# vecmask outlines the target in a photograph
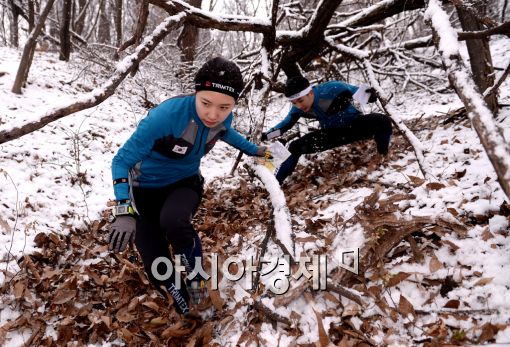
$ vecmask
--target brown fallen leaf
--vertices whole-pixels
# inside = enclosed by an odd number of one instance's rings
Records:
[[[399,311],[406,316],[409,314],[411,314],[416,317],[416,314],[413,305],[402,295],[400,295],[399,306]]]
[[[482,233],[482,240],[485,241],[489,240],[490,239],[494,238],[494,235],[490,232],[488,228]]]
[[[135,316],[129,313],[127,307],[123,307],[117,312],[116,317],[119,322],[126,323],[130,322],[135,319]]]
[[[447,211],[451,213],[452,215],[456,217],[457,215],[458,217],[459,213],[455,208],[448,207],[450,208],[447,208]]]
[[[52,269],[48,267],[47,269],[46,267],[41,277],[41,280],[51,279],[52,278],[56,275],[62,272],[63,271],[57,270],[50,270]]]
[[[494,337],[498,332],[499,330],[497,326],[490,323],[487,323],[482,326],[482,332],[478,340],[478,343],[482,343],[489,342],[494,339]]]
[[[148,323],[154,326],[161,326],[167,324],[168,320],[167,318],[161,316],[154,318]]]
[[[221,312],[223,310],[224,302],[220,295],[219,290],[211,290],[209,287],[209,294],[212,303],[216,309],[217,310]],[[210,283],[210,281],[209,281],[206,283]]]
[[[493,277],[486,277],[488,278],[483,278],[477,281],[474,285],[477,286],[482,286],[487,284],[491,282],[495,278]]]
[[[404,272],[400,272],[390,278],[386,284],[386,287],[390,287],[394,286],[398,284],[409,277],[411,275],[408,273]]]
[[[454,243],[448,240],[442,240],[442,242],[449,246],[452,250],[454,252],[456,252],[460,247],[458,246]]]
[[[429,269],[432,274],[440,269],[444,268],[444,267],[443,263],[439,261],[439,260],[435,254],[433,254],[429,263]]]
[[[321,314],[319,313],[314,309],[314,312],[316,316],[317,321],[319,338],[319,342],[321,347],[327,347],[330,343],[329,337],[328,336],[325,330],[322,320],[323,319]]]
[[[53,303],[59,305],[59,304],[63,304],[69,301],[75,297],[77,293],[78,292],[74,289],[62,289],[58,291],[57,292],[53,300]]]
[[[453,300],[450,300],[442,307],[446,308],[457,309],[460,305],[460,301],[455,299],[451,299]]]
[[[23,293],[24,293],[26,288],[26,284],[24,282],[20,281],[14,284],[13,292],[16,299],[21,299],[19,298],[23,297]]]
[[[431,182],[426,184],[427,189],[432,190],[439,190],[446,187],[445,186],[445,185],[441,183],[435,182]]]
[[[107,316],[103,316],[105,315],[101,316],[101,320],[104,322],[108,329],[110,329],[112,321],[111,317]]]
[[[415,186],[420,186],[426,181],[423,179],[415,176],[409,175],[407,175],[407,176]]]
[[[143,302],[142,305],[147,307],[157,312],[159,312],[160,308],[158,304],[157,304],[153,301],[146,301],[148,302]]]
[[[120,334],[123,339],[127,342],[131,342],[134,336],[129,330],[125,328],[121,328],[120,330]]]
[[[140,299],[138,297],[133,297],[135,298],[132,298],[128,305],[127,311],[132,311],[138,306]]]
[[[196,327],[197,322],[193,320],[187,320],[186,322],[182,321],[178,321],[177,323],[170,327],[164,330],[161,334],[163,338],[167,339],[171,337],[181,337],[190,334]]]

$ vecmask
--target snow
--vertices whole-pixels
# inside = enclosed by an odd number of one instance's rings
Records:
[[[286,198],[280,187],[280,186],[273,173],[263,165],[255,165],[254,170],[263,183],[269,194],[273,208],[274,218],[274,225],[276,232],[276,236],[294,257],[299,254],[295,249],[292,239],[293,232],[289,212],[286,203]]]
[[[395,2],[395,0],[383,0],[358,12],[356,15],[350,16],[345,20],[337,24],[338,26],[343,27],[348,27],[354,24],[361,19],[365,17],[370,15],[373,12],[378,11],[382,8],[389,6]]]
[[[333,40],[329,38],[325,38],[326,42],[337,50],[341,52],[346,54],[346,55],[355,57],[359,59],[364,59],[369,57],[368,53],[362,50],[357,49],[341,44],[335,44]]]
[[[489,219],[489,228],[490,232],[494,233],[500,231],[505,231],[508,227],[510,223],[508,219],[503,216],[499,215],[496,215]]]
[[[218,22],[242,23],[263,26],[271,26],[271,21],[267,17],[263,17],[259,16],[253,17],[241,15],[235,15],[229,14],[227,15],[223,14],[219,14],[204,10],[194,7],[183,1],[177,0],[170,1],[170,3],[178,4],[186,9],[186,12],[198,14],[200,17],[204,17],[212,19]]]
[[[467,108],[469,105],[471,109],[468,114],[480,136],[486,139],[488,146],[484,144],[484,147],[490,152],[491,160],[497,160],[500,164],[499,170],[503,180],[509,183],[510,179],[510,145],[505,139],[500,128],[494,120],[494,115],[488,108],[480,93],[477,90],[472,79],[468,74],[462,60],[456,59],[460,56],[459,51],[459,45],[455,31],[452,27],[447,14],[441,7],[436,0],[431,0],[425,13],[425,18],[431,21],[433,27],[439,38],[439,50],[448,73],[455,77],[452,82],[461,95]]]
[[[452,27],[448,15],[441,7],[437,0],[430,0],[425,15],[425,19],[431,21],[433,26],[437,32],[441,34],[441,39],[439,43],[439,50],[445,57],[450,58],[459,54],[459,45],[457,33]]]
[[[486,315],[481,318],[494,324],[507,324],[510,316],[510,277],[510,258],[509,219],[499,213],[501,205],[507,199],[498,184],[494,170],[474,130],[464,121],[449,126],[442,125],[432,132],[426,129],[417,129],[414,134],[426,153],[424,160],[433,175],[446,184],[442,189],[431,190],[422,185],[414,186],[409,177],[421,175],[414,153],[407,152],[372,171],[362,166],[348,175],[391,186],[402,186],[417,198],[401,202],[399,218],[404,220],[416,216],[444,217],[445,208],[455,209],[461,216],[489,216],[485,225],[470,225],[464,237],[448,231],[442,239],[453,243],[460,248],[454,252],[445,244],[433,245],[434,254],[444,267],[431,274],[429,266],[431,256],[427,254],[423,263],[415,263],[406,258],[397,258],[385,269],[392,274],[403,272],[412,273],[410,278],[389,289],[385,296],[398,303],[400,295],[405,296],[417,310],[439,311],[451,299],[460,300],[460,309],[498,309],[498,314]],[[18,269],[15,259],[34,250],[33,237],[40,232],[67,233],[70,228],[83,228],[85,223],[98,219],[113,195],[111,184],[110,165],[114,153],[130,135],[146,111],[138,102],[129,78],[116,94],[94,108],[71,115],[53,123],[38,131],[0,146],[0,242],[0,268],[15,273]],[[77,83],[89,85],[86,79],[71,83],[82,67],[80,62],[62,63],[55,53],[36,52],[27,87],[21,97],[10,93],[16,70],[19,51],[2,47],[0,51],[0,72],[7,72],[0,80],[0,126],[5,129],[15,124],[36,119],[54,104],[71,102],[88,92]],[[302,296],[285,305],[277,306],[274,295],[260,300],[268,307],[288,318],[293,311],[302,316],[296,323],[303,334],[297,339],[279,325],[262,323],[259,335],[263,344],[287,346],[297,343],[315,343],[318,338],[316,317],[309,302]],[[304,216],[289,215],[287,203],[291,196],[285,196],[271,173],[264,167],[257,164],[254,168],[268,191],[270,202],[275,208],[277,238],[293,253],[293,233],[297,237],[311,236],[304,229]],[[315,202],[325,204],[309,219],[333,219],[336,215],[346,221],[356,216],[356,207],[374,191],[372,186],[365,184],[330,192]],[[252,298],[243,280],[233,283],[224,278],[219,284],[220,293],[232,310],[235,306],[233,299],[244,302],[234,314],[233,332],[226,336],[220,330],[215,341],[225,346],[235,345],[247,320],[248,303]],[[220,179],[226,188],[237,184],[236,177],[227,177],[237,152],[220,141],[202,163],[202,171],[208,185]],[[394,111],[406,122],[422,113],[428,117],[462,105],[457,97],[449,94],[439,101],[428,97],[415,98],[394,106]],[[334,234],[329,249],[329,264],[339,263],[341,249],[361,247],[367,241],[362,226],[357,223],[344,223],[339,227],[326,225],[322,231]],[[385,337],[382,328],[371,338],[379,344],[406,344],[411,338],[422,336],[419,329],[407,329],[408,320],[393,322],[396,331]],[[425,289],[427,279],[444,280],[448,275],[461,284],[444,297],[437,295],[432,303],[426,303],[431,291]],[[247,243],[239,256],[244,259],[257,257],[258,245],[264,233],[260,228],[249,232],[259,237],[246,240],[239,234],[233,235],[232,243]],[[270,105],[267,114],[275,117],[267,121],[273,123],[283,117],[289,106],[285,100],[276,98]],[[504,65],[510,41],[503,38],[496,42],[496,64]],[[18,309],[0,304],[0,326],[20,315]],[[321,241],[298,245],[294,255],[317,252],[326,245]],[[32,334],[28,331],[8,334],[10,346],[22,345]],[[325,312],[337,308],[317,294],[314,306],[317,311]],[[362,311],[363,319],[385,314],[375,304]],[[473,322],[450,318],[445,322],[468,330],[473,328]],[[496,343],[510,343],[510,330],[508,326],[497,334]],[[327,159],[330,153],[326,152],[300,161],[300,166]],[[283,252],[271,241],[267,253],[267,258],[280,258]],[[507,107],[502,112],[500,125],[508,132],[510,115]],[[435,322],[439,315],[432,314],[416,321],[418,327]],[[331,322],[337,323],[343,318],[327,316],[322,321],[327,330]],[[506,101],[510,91],[508,80],[501,89],[501,97]],[[80,173],[85,173],[90,184],[73,183]],[[273,274],[261,277],[261,282],[266,289]],[[75,142],[80,144],[79,162],[73,151]],[[354,315],[349,321],[355,325],[360,325],[360,317]],[[483,285],[477,284],[480,279],[493,277],[491,281]],[[48,328],[45,335],[57,337],[57,332]],[[353,304],[349,299],[339,298],[344,305]],[[465,170],[463,177],[452,179]],[[291,291],[298,284],[291,281]],[[6,280],[2,270],[0,281]],[[328,266],[330,275],[335,266]],[[382,198],[389,192],[385,188]]]

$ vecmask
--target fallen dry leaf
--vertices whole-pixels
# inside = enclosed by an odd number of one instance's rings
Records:
[[[408,273],[404,272],[400,272],[391,277],[386,284],[387,287],[391,287],[396,285],[408,278],[411,275]]]
[[[446,308],[457,309],[460,305],[460,301],[458,300],[452,299],[454,300],[450,300],[442,307]]]
[[[443,263],[439,261],[439,260],[435,254],[433,254],[429,263],[429,269],[432,274],[440,269],[444,268],[444,267]]]
[[[477,281],[474,285],[477,286],[482,286],[487,284],[491,282],[495,278],[493,277],[486,277],[488,278],[483,278]]]
[[[413,305],[402,295],[400,295],[399,304],[399,311],[406,316],[409,314],[412,314],[413,316],[417,316],[416,315]]]
[[[116,317],[119,322],[126,323],[133,321],[135,318],[135,316],[129,313],[127,307],[123,307],[117,312]]]
[[[441,183],[433,182],[426,184],[427,189],[432,190],[439,190],[446,187],[445,186],[445,185]]]
[[[63,304],[69,301],[75,297],[77,293],[77,291],[73,289],[62,289],[58,291],[57,292],[53,300],[53,303],[59,305],[59,304]]]
[[[167,318],[163,317],[159,317],[154,318],[148,323],[155,326],[161,326],[167,324],[168,320]]]

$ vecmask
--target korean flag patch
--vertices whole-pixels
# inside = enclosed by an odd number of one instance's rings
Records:
[[[171,150],[174,152],[180,154],[186,154],[186,152],[188,148],[189,147],[182,147],[178,145],[175,145],[173,149]]]

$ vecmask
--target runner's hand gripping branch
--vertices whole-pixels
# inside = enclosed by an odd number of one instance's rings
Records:
[[[256,162],[261,165],[264,165],[272,163],[273,157],[273,156],[270,150],[269,150],[267,146],[260,146],[257,152]]]

